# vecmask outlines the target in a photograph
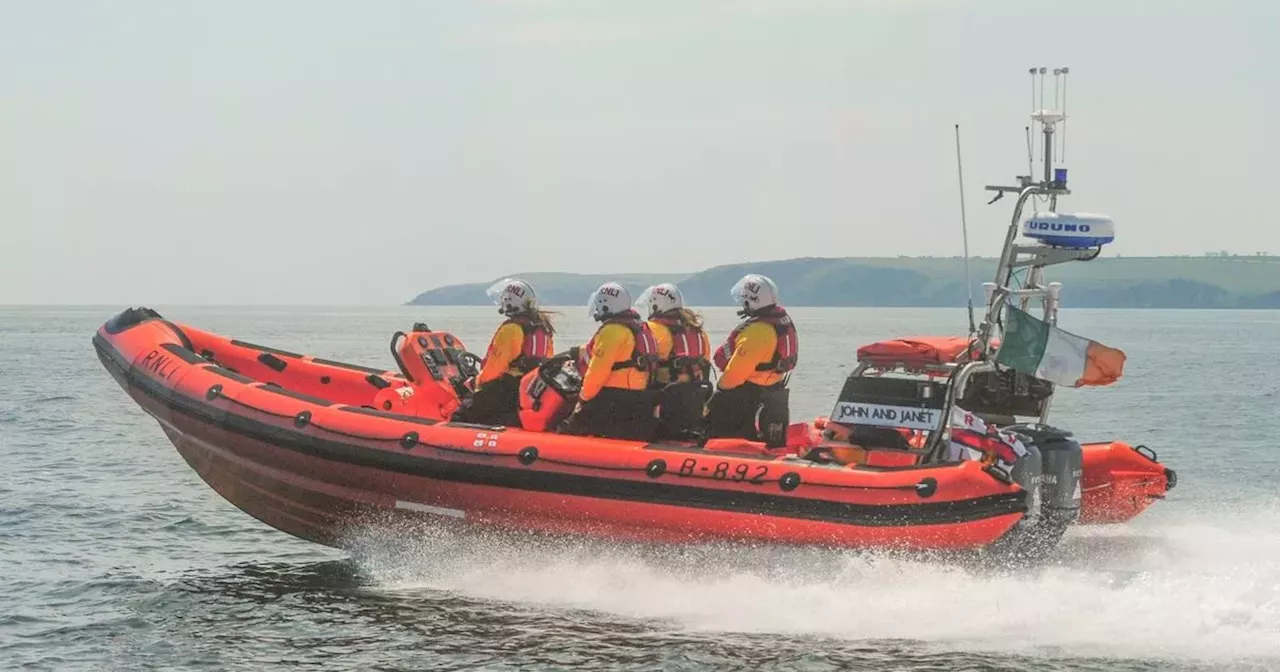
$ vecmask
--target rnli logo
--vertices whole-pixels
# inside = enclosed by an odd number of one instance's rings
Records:
[[[523,288],[516,284],[511,284],[507,286],[506,291],[518,297],[523,298],[524,294]]]
[[[601,293],[607,296],[616,298],[620,296],[620,292],[618,288],[614,287],[607,286],[600,289]]]
[[[1030,221],[1027,226],[1029,230],[1059,232],[1068,232],[1089,233],[1091,230],[1091,226],[1087,224],[1079,224],[1058,222],[1040,221]]]

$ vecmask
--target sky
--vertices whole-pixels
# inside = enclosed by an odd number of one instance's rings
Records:
[[[1065,165],[1074,192],[1058,209],[1107,213],[1116,220],[1117,240],[1108,252],[1132,256],[1280,250],[1279,220],[1271,203],[1280,146],[1280,1],[1078,0],[1062,3],[984,0],[728,0],[392,2],[131,0],[127,2],[0,0],[0,304],[398,304],[431,287],[531,271],[684,273],[719,264],[808,256],[960,255],[962,248],[954,127],[960,124],[971,253],[997,255],[1013,200],[987,206],[984,184],[1007,184],[1028,170],[1024,136],[1032,101],[1029,66],[1069,67]]]

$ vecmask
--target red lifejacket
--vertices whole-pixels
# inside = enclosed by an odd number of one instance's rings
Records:
[[[546,328],[535,323],[526,316],[522,315],[515,315],[508,318],[502,325],[515,324],[521,328],[523,336],[521,352],[511,363],[510,367],[519,371],[522,375],[536,368],[547,359],[547,353],[550,349],[551,335]]]
[[[672,338],[672,347],[667,359],[659,362],[657,367],[669,370],[671,380],[675,381],[680,375],[686,375],[693,380],[706,380],[711,363],[703,346],[702,329],[685,325],[678,317],[659,315],[650,319],[655,322],[664,325],[670,330]]]
[[[784,309],[779,306],[772,306],[758,314],[749,317],[739,324],[729,335],[725,342],[714,353],[714,364],[723,372],[736,347],[737,338],[746,327],[757,322],[764,322],[773,326],[777,335],[777,343],[771,360],[756,366],[756,371],[774,371],[780,373],[785,373],[794,369],[798,360],[798,343],[797,332],[791,319]]]
[[[636,368],[652,374],[658,363],[658,348],[651,330],[646,322],[641,319],[633,309],[610,317],[602,321],[602,326],[609,324],[620,324],[628,328],[632,333],[635,344],[630,359],[613,363],[612,370],[616,371],[626,368]],[[595,336],[593,335],[584,348],[580,349],[577,364],[578,371],[585,375],[591,354],[594,350]]]

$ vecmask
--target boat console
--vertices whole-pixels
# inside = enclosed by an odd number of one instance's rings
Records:
[[[466,382],[475,378],[480,372],[480,358],[467,350],[461,340],[447,332],[432,331],[425,323],[415,323],[410,334],[398,331],[391,338],[390,353],[408,385],[392,386],[381,390],[375,398],[374,407],[380,410],[436,419],[449,418],[472,392]]]

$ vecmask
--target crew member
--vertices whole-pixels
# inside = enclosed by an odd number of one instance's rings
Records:
[[[582,375],[582,385],[577,406],[562,428],[563,433],[651,441],[657,428],[654,413],[656,395],[648,389],[652,372],[656,364],[657,347],[652,331],[633,308],[629,291],[614,281],[603,285],[592,294],[588,306],[589,315],[601,325],[591,339],[579,352],[577,366]]]
[[[498,306],[498,312],[507,318],[494,333],[479,373],[474,380],[475,391],[469,404],[458,409],[450,418],[454,421],[519,427],[518,406],[520,379],[552,355],[554,350],[554,327],[549,312],[539,309],[534,290],[526,281],[508,278],[494,284],[485,292]]]
[[[709,383],[711,367],[709,359],[711,348],[699,315],[684,306],[682,294],[677,286],[670,282],[649,287],[641,296],[637,304],[647,312],[649,325],[656,341],[658,361],[650,386],[658,391],[659,419],[658,429],[659,439],[695,439],[702,436],[706,404],[712,388]]]
[[[798,342],[796,329],[789,315],[778,303],[777,285],[763,275],[747,274],[729,291],[733,301],[741,307],[738,314],[745,318],[729,335],[725,343],[715,351],[712,362],[722,371],[715,393],[708,404],[707,418],[712,437],[735,437],[764,441],[772,447],[783,445],[789,419],[787,375],[796,365],[798,357]]]

